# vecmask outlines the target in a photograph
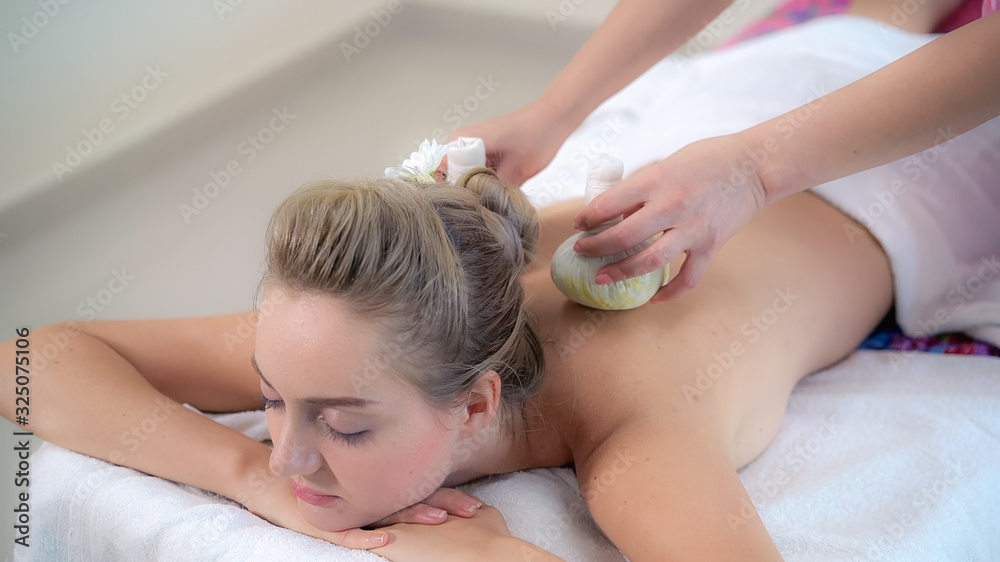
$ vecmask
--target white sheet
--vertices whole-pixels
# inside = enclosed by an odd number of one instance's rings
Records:
[[[774,444],[739,474],[784,558],[791,561],[840,560],[1000,560],[1000,377],[1000,359],[905,352],[859,351],[843,362],[798,384]],[[220,497],[45,444],[33,458],[32,510],[34,546],[18,550],[16,560],[75,561],[327,560],[332,561],[383,560],[370,552],[348,550],[276,527]],[[502,510],[513,534],[546,548],[567,560],[608,561],[624,559],[589,519],[570,469],[540,469],[495,477],[462,487]],[[261,411],[217,416],[219,420],[259,439],[267,436]],[[738,530],[740,514],[734,514],[733,525]]]

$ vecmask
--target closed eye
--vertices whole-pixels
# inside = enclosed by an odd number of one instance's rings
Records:
[[[368,436],[371,430],[364,430],[353,433],[343,433],[335,430],[323,421],[321,424],[323,429],[331,439],[343,441],[347,445],[352,446],[361,444]]]
[[[260,404],[260,408],[264,410],[275,409],[280,409],[284,407],[284,402],[281,400],[274,400],[266,398],[263,394],[259,398]]]
[[[320,424],[323,431],[330,439],[341,441],[350,446],[361,444],[368,436],[371,430],[364,430],[353,433],[345,433],[335,430],[326,423],[321,421]],[[259,398],[261,409],[266,410],[274,409],[279,410],[284,408],[284,402],[281,400],[271,400],[262,395]]]

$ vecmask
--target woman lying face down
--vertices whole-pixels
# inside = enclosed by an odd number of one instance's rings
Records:
[[[521,412],[527,398],[540,386],[544,364],[541,344],[526,311],[519,277],[537,242],[538,226],[534,210],[519,190],[505,188],[490,171],[482,169],[468,173],[458,187],[445,183],[419,185],[388,179],[320,183],[300,190],[282,204],[270,222],[264,299],[274,304],[259,318],[254,359],[274,447],[269,466],[274,474],[289,479],[305,520],[319,529],[335,531],[368,525],[423,499],[443,485],[451,486],[485,474],[519,469]]]

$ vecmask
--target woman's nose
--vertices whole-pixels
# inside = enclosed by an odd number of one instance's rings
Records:
[[[285,478],[298,474],[305,475],[315,473],[319,468],[322,461],[319,452],[301,435],[290,431],[287,427],[275,444],[269,460],[270,468],[275,475]]]

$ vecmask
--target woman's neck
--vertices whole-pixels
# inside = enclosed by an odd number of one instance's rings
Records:
[[[535,468],[564,466],[572,461],[572,453],[559,437],[558,431],[538,409],[534,401],[530,399],[525,405],[523,417],[515,414],[515,422],[512,429],[502,429],[500,419],[495,419],[490,429],[459,443],[453,455],[455,468],[445,480],[442,486],[453,487],[487,475],[513,472]]]

